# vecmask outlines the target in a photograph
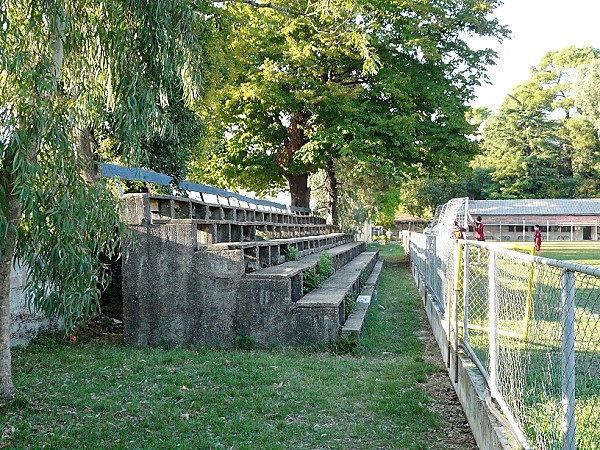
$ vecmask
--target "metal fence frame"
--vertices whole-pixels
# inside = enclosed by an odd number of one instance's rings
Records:
[[[590,395],[594,407],[600,407],[600,368],[597,374],[578,366],[575,359],[588,358],[594,367],[600,367],[600,349],[585,341],[597,338],[600,327],[600,314],[591,314],[592,320],[598,315],[598,320],[589,324],[594,330],[576,328],[576,312],[579,286],[586,281],[586,300],[600,308],[600,269],[579,264],[539,257],[504,248],[497,244],[467,240],[454,240],[446,237],[403,232],[404,251],[408,255],[414,275],[425,288],[427,299],[432,301],[442,315],[449,345],[457,354],[460,349],[475,363],[487,383],[491,396],[498,406],[522,448],[558,449],[571,450],[576,448],[578,437],[576,423],[578,394],[577,377],[593,378],[597,390]],[[531,316],[540,309],[531,293],[536,289],[540,289],[543,282],[545,290],[553,289],[552,308],[557,311],[555,325],[557,336],[545,341],[551,348],[546,350],[547,366],[560,375],[541,382],[532,382],[527,374],[532,368],[531,348],[537,345],[533,335],[542,336],[545,331]],[[525,400],[510,398],[511,394],[534,398],[554,396],[561,401],[551,405],[562,411],[551,411],[550,415],[560,416],[560,430],[547,435],[543,426],[531,425],[533,420],[527,414],[535,405],[525,405]],[[506,291],[513,289],[523,317],[515,332],[502,331],[500,322],[508,323],[505,316]],[[483,326],[472,324],[470,307],[476,305],[473,279],[479,273],[479,291],[485,292],[487,310],[479,314],[488,321]],[[475,348],[470,341],[470,335],[487,335],[487,348]],[[513,360],[504,360],[506,340],[511,340],[514,348],[508,349],[519,356]],[[600,417],[598,417],[589,427],[600,430]],[[507,383],[519,387],[518,392],[507,389]],[[505,288],[508,283],[520,288]],[[522,400],[523,408],[514,406]],[[534,391],[548,389],[553,393]],[[581,357],[582,347],[587,352]],[[507,272],[506,267],[510,262],[511,268]]]

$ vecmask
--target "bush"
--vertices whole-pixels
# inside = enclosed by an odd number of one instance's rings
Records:
[[[325,250],[318,259],[315,267],[303,273],[303,291],[305,294],[321,286],[324,281],[334,273],[333,258]]]
[[[299,258],[299,254],[298,249],[290,244],[288,244],[284,251],[286,258],[287,261],[297,261]]]

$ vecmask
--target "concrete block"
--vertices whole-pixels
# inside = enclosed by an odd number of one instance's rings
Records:
[[[130,225],[136,225],[138,226],[151,224],[151,217],[150,204],[148,196],[143,194],[126,194],[122,200],[123,206],[121,212],[121,216],[124,222]]]
[[[64,328],[64,324],[55,318],[48,317],[41,312],[30,309],[24,289],[27,279],[27,274],[26,267],[19,265],[11,269],[9,298],[11,319],[10,324],[10,331],[11,347],[25,347],[41,332],[49,332],[58,330]]]
[[[194,273],[201,274],[205,276],[217,278],[223,278],[240,277],[245,273],[244,258],[244,254],[241,248],[236,250],[214,250],[201,251],[194,253],[193,257]]]
[[[341,335],[353,335],[357,336],[361,334],[368,309],[370,303],[362,302],[358,302],[355,309],[349,316],[344,324],[341,329]]]

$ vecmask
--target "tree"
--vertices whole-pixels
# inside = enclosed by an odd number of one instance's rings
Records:
[[[498,2],[413,2],[409,5],[386,1],[331,2],[331,8],[308,15],[283,15],[276,11],[256,11],[244,5],[228,5],[226,12],[235,18],[231,22],[243,24],[231,30],[228,52],[232,57],[229,81],[214,93],[212,105],[205,115],[212,133],[209,162],[203,169],[204,181],[232,188],[240,186],[265,194],[289,187],[294,205],[309,206],[308,176],[326,168],[328,176],[330,217],[335,207],[337,186],[341,185],[335,174],[335,160],[349,156],[357,163],[354,172],[358,178],[363,170],[376,168],[380,175],[396,183],[408,172],[435,170],[449,173],[460,169],[475,152],[475,146],[464,137],[473,130],[465,119],[466,103],[479,79],[480,71],[494,59],[492,51],[472,51],[462,39],[462,33],[503,37],[506,30],[488,17]]]
[[[572,94],[573,83],[577,80],[579,68],[600,56],[598,51],[589,47],[580,49],[572,46],[559,51],[547,53],[542,59],[538,68],[534,66],[530,79],[514,88],[501,106],[499,113],[488,118],[484,127],[482,144],[483,154],[475,159],[475,167],[488,172],[491,181],[483,191],[485,198],[571,198],[579,196],[599,195],[594,190],[597,184],[598,140],[588,119],[579,113]]]
[[[120,152],[133,160],[139,159],[141,144],[145,138],[164,128],[166,121],[162,113],[168,99],[182,92],[187,103],[197,96],[199,83],[199,47],[195,37],[198,16],[186,0],[151,2],[141,0],[125,3],[118,1],[97,2],[61,0],[40,2],[22,0],[0,5],[0,66],[3,130],[5,134],[0,149],[0,346],[0,397],[9,398],[14,394],[10,360],[10,337],[9,278],[13,258],[20,258],[28,267],[27,289],[32,306],[64,318],[68,329],[80,318],[97,311],[99,293],[108,280],[99,255],[111,256],[118,251],[120,226],[116,201],[105,182],[86,179],[84,172],[90,162],[88,150],[104,139],[103,130],[108,126]]]
[[[595,59],[585,66],[581,67],[581,76],[573,88],[573,95],[575,104],[592,123],[597,131],[600,135],[600,59]]]

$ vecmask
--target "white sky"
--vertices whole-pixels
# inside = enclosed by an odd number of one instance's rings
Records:
[[[503,25],[507,25],[513,36],[500,44],[495,41],[485,41],[485,45],[494,48],[498,54],[497,65],[489,67],[488,75],[492,84],[480,86],[475,92],[478,98],[473,102],[473,106],[484,106],[496,111],[512,88],[528,79],[530,75],[530,67],[538,65],[543,55],[548,52],[560,50],[570,45],[579,47],[592,46],[600,49],[600,0],[504,0],[504,4],[496,9],[495,15]]]

